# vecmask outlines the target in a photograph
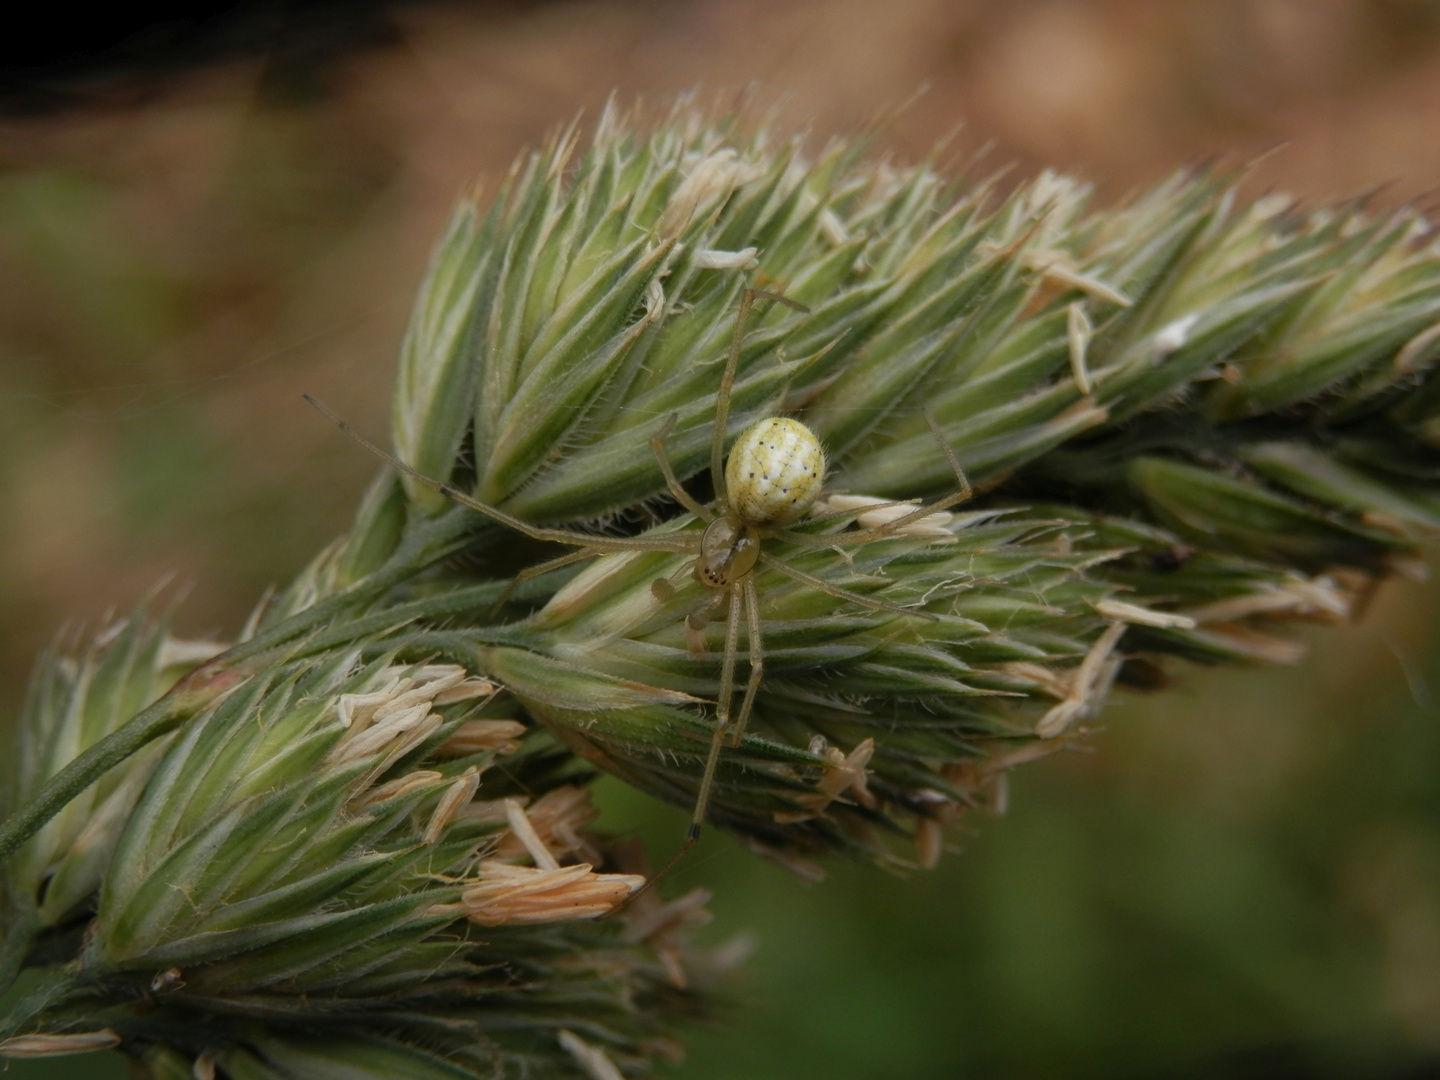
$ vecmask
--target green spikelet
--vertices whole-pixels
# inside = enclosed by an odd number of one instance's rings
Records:
[[[37,662],[20,719],[16,752],[9,760],[4,790],[7,814],[19,808],[76,755],[99,742],[172,687],[184,673],[224,648],[210,643],[177,641],[168,634],[165,621],[153,621],[143,610],[112,624],[82,649],[56,642]],[[34,935],[66,926],[79,915],[100,884],[122,829],[155,763],[159,746],[152,746],[107,773],[27,841],[4,865],[3,890],[7,912],[8,941],[17,950]],[[7,950],[6,965],[18,965],[22,958]],[[13,978],[15,967],[8,966],[4,978]]]
[[[556,869],[554,856],[595,857],[577,829],[590,818],[581,789],[563,786],[574,770],[557,769],[547,740],[512,720],[475,715],[493,697],[494,686],[447,665],[397,666],[381,651],[368,661],[352,650],[276,666],[236,688],[187,725],[152,766],[143,794],[121,816],[79,955],[40,990],[41,1029],[0,1044],[0,1053],[67,1052],[102,1033],[148,1055],[158,1076],[188,1057],[236,1075],[323,1076],[368,1062],[375,1075],[502,1076],[513,1070],[570,1071],[574,1056],[555,1032],[580,1027],[617,1061],[641,1063],[658,1016],[698,1009],[626,922],[576,930],[566,923],[608,912],[644,878],[595,872],[581,861]],[[503,755],[504,775],[485,776]],[[517,813],[530,833],[514,832]]]

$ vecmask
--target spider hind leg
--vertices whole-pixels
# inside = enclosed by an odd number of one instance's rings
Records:
[[[730,748],[737,748],[741,745],[763,675],[764,667],[762,633],[758,608],[758,597],[753,577],[747,576],[743,582],[743,598],[746,611],[748,635],[747,646],[749,665],[749,674],[741,708],[736,718],[729,742]]]

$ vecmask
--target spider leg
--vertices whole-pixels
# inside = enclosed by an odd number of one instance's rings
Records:
[[[742,606],[748,618],[750,674],[731,746],[738,746],[750,714],[754,698],[763,674],[763,659],[757,597],[753,577],[747,575],[741,584],[728,585],[729,605],[725,653],[722,665],[721,686],[717,701],[717,718],[691,820],[682,844],[657,873],[650,876],[641,887],[603,917],[612,918],[628,907],[670,873],[694,847],[700,838],[720,757],[726,743],[730,699],[733,695],[735,662],[738,651],[738,632]],[[705,610],[712,611],[725,597],[723,591]]]
[[[722,506],[728,505],[723,466],[726,433],[732,393],[745,331],[753,305],[757,299],[765,299],[781,303],[797,311],[808,313],[809,308],[777,292],[747,288],[743,292],[721,382],[716,399],[716,410],[711,451],[711,463],[712,479],[718,504]]]
[[[742,705],[730,736],[729,744],[733,749],[740,746],[750,717],[756,695],[763,677],[763,644],[761,624],[758,608],[758,597],[754,582],[753,575],[746,575],[742,584],[748,631],[748,655],[750,670]]]
[[[669,874],[699,841],[708,808],[709,798],[728,727],[729,705],[733,695],[735,658],[737,654],[741,599],[737,586],[731,585],[716,593],[715,599],[687,618],[686,624],[692,652],[704,652],[703,634],[691,620],[698,620],[700,629],[728,594],[729,612],[720,690],[717,700],[717,717],[691,819],[682,844],[657,873],[650,876],[643,885],[603,917],[611,918],[627,908]],[[750,699],[747,691],[746,710]]]
[[[650,441],[651,449],[658,461],[671,495],[688,510],[707,523],[713,520],[714,515],[690,495],[677,480],[664,447],[664,441],[676,422],[678,416],[673,413],[667,417],[658,433]]]
[[[612,919],[628,908],[660,882],[679,864],[698,842],[700,834],[699,827],[692,824],[680,846],[659,871],[653,874],[636,890],[600,918],[605,919]]]
[[[742,593],[732,584],[727,587],[729,594],[729,607],[726,636],[717,706],[716,722],[687,836],[687,842],[698,837],[704,822],[715,775],[730,723],[730,707],[734,689],[734,672],[738,646],[742,601]]]
[[[968,500],[973,494],[973,490],[950,445],[928,409],[922,409],[922,414],[955,476],[959,487],[957,503]]]
[[[896,506],[907,506],[912,505],[911,500],[886,500],[866,504],[856,509],[832,510],[822,513],[808,515],[802,520],[807,523],[831,521],[844,518],[855,519],[858,515],[868,512]],[[783,531],[789,536],[789,531],[774,529],[777,536]],[[814,534],[798,534],[802,535],[816,535]]]
[[[397,470],[430,487],[449,499],[535,539],[595,549],[599,552],[644,551],[661,551],[683,554],[694,549],[692,544],[668,537],[609,537],[593,535],[571,530],[534,526],[499,509],[475,499],[448,484],[428,476],[379,447],[313,397],[305,393],[304,400],[338,426],[343,433]]]
[[[944,511],[968,498],[969,494],[958,492],[932,503],[921,506],[880,526],[822,534],[802,533],[780,528],[772,528],[771,532],[775,537],[800,546],[814,548],[834,548],[859,545],[885,539],[894,539],[903,527],[930,515]]]
[[[929,515],[945,511],[951,507],[969,500],[973,495],[973,490],[954,453],[928,410],[923,410],[923,414],[957,480],[959,490],[935,502],[920,506],[909,512],[878,527],[825,535],[798,533],[782,529],[773,529],[774,536],[807,547],[835,547],[856,545],[891,537],[904,527]]]
[[[762,552],[758,559],[765,565],[812,588],[837,598],[847,600],[875,610],[882,610],[934,621],[937,616],[916,608],[907,607],[876,599],[833,585],[821,579],[790,566],[772,556]]]
[[[729,504],[723,467],[725,440],[732,391],[746,324],[755,299],[755,291],[747,288],[743,291],[730,346],[716,399],[716,408],[711,449],[711,465],[712,481],[718,504],[723,507]]]
[[[717,701],[717,730],[728,729],[731,717],[731,708],[735,683],[735,670],[739,649],[739,635],[743,616],[744,596],[741,589],[733,584],[727,587],[728,608],[724,649],[722,660],[720,685]],[[707,776],[713,770],[707,769]]]
[[[492,608],[490,612],[492,619],[510,598],[518,587],[524,582],[565,566],[600,556],[605,553],[595,549],[582,549],[527,568],[515,575]]]

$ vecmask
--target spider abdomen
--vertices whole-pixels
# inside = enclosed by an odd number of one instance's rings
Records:
[[[731,511],[744,523],[757,526],[787,524],[801,518],[816,501],[824,481],[825,467],[824,452],[817,436],[803,424],[790,418],[772,417],[755,423],[741,433],[731,450],[725,473]]]

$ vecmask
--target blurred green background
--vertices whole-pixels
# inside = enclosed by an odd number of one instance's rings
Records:
[[[407,5],[383,10],[360,47],[252,49],[164,76],[119,73],[85,87],[61,107],[0,116],[0,716],[14,716],[31,656],[59,629],[128,607],[168,574],[185,634],[231,634],[265,586],[285,579],[343,527],[372,465],[298,402],[310,390],[368,429],[382,427],[394,354],[426,255],[456,193],[477,178],[493,188],[514,154],[581,110],[592,116],[610,92],[657,101],[700,84],[774,107],[781,127],[826,136],[880,123],[879,145],[911,160],[954,131],[948,158],[1079,171],[1109,200],[1198,159],[1255,160],[1249,191],[1292,190],[1312,203],[1374,193],[1377,207],[1430,202],[1440,176],[1440,5],[1426,0],[1003,0],[575,2]],[[712,836],[677,872],[669,889],[713,888],[714,941],[752,933],[755,946],[723,1022],[693,1033],[676,1077],[1440,1077],[1440,591],[1398,579],[1384,586],[1356,626],[1314,634],[1312,656],[1295,669],[1222,672],[1175,669],[1176,687],[1158,696],[1118,698],[1089,748],[1020,769],[1006,817],[968,820],[939,872],[904,880],[838,863],[812,887]],[[679,841],[684,818],[606,783],[604,825],[644,835],[659,860]],[[124,1076],[122,1059],[11,1063],[14,1079]]]

